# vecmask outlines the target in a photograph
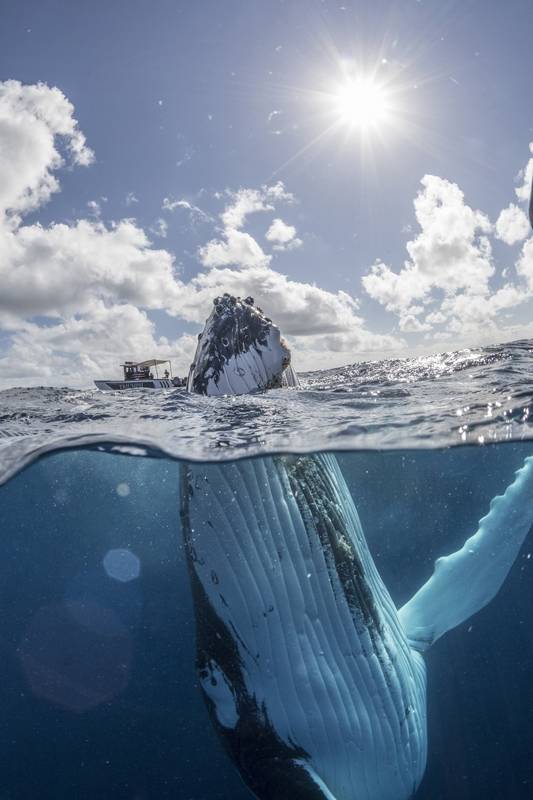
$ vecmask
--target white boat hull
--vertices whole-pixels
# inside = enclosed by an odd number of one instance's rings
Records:
[[[128,381],[126,380],[95,380],[94,382],[97,388],[101,390],[111,391],[135,389],[169,389],[176,388],[170,379],[157,379],[135,380]]]

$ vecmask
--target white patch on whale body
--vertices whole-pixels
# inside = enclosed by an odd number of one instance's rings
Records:
[[[283,362],[284,354],[280,351],[279,338],[274,332],[268,338],[267,345],[255,347],[245,352],[230,357],[225,363],[221,372],[216,377],[211,368],[206,372],[207,384],[206,394],[212,396],[237,395],[247,394],[275,387],[273,376],[283,373]]]
[[[224,728],[234,728],[238,720],[238,714],[234,696],[227,678],[223,671],[214,660],[210,660],[207,666],[205,677],[200,677],[200,683],[205,693],[212,702],[215,708],[217,719]]]

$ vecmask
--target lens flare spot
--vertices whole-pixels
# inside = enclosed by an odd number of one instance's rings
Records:
[[[124,548],[116,548],[108,551],[103,560],[103,566],[108,576],[116,580],[124,583],[138,578],[140,574],[140,559],[133,553],[129,550]]]

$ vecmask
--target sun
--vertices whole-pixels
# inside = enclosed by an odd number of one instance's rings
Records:
[[[333,111],[337,117],[339,122],[362,131],[377,128],[388,119],[390,108],[389,100],[386,90],[372,78],[361,77],[348,81],[331,95],[333,107]]]

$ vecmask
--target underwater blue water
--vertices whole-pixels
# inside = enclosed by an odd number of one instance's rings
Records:
[[[90,391],[47,389],[10,390],[0,394],[0,464],[5,483],[0,486],[0,800],[88,798],[218,800],[251,798],[214,734],[198,689],[194,667],[194,622],[179,519],[179,461],[169,455],[210,460],[276,451],[335,449],[376,563],[398,607],[430,576],[435,558],[458,548],[474,531],[494,496],[503,492],[526,457],[533,454],[528,408],[532,398],[530,342],[510,346],[412,361],[382,362],[307,376],[304,390],[215,402],[179,393],[108,396]],[[533,532],[496,599],[472,619],[446,635],[428,651],[429,758],[426,774],[416,797],[422,800],[520,800],[533,797]]]

